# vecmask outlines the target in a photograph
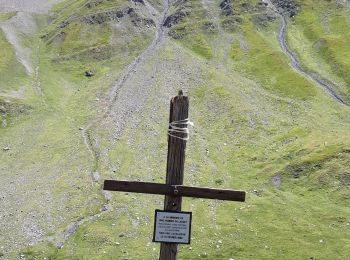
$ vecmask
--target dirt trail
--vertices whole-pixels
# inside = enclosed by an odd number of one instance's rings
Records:
[[[297,55],[292,51],[288,45],[286,37],[287,34],[288,20],[285,14],[281,14],[273,4],[270,0],[264,0],[264,2],[268,3],[269,7],[273,9],[276,14],[280,16],[282,21],[278,37],[279,42],[284,53],[289,57],[292,67],[305,77],[306,77],[315,83],[319,86],[329,95],[335,100],[341,104],[349,106],[350,104],[341,97],[334,88],[333,84],[322,78],[317,74],[313,72],[310,72],[303,68],[297,57]]]
[[[137,67],[163,42],[165,31],[163,24],[169,9],[169,0],[163,0],[163,10],[161,14],[149,3],[145,0],[145,6],[148,10],[151,16],[157,16],[154,17],[157,21],[155,37],[150,45],[130,64],[126,67],[122,74],[122,75],[113,87],[109,95],[109,100],[103,113],[98,117],[89,122],[84,128],[82,132],[82,136],[87,149],[90,153],[93,160],[92,166],[91,177],[92,183],[98,182],[96,175],[98,176],[100,153],[98,147],[95,147],[93,140],[93,128],[99,125],[103,119],[107,117],[118,98],[120,90],[124,87],[125,83],[134,75],[137,70]],[[58,249],[62,248],[65,242],[75,233],[79,226],[94,219],[99,217],[103,214],[110,211],[113,208],[108,204],[104,204],[100,212],[99,212],[94,215],[88,216],[70,224],[61,235],[50,237],[47,239],[55,244]],[[103,191],[101,192],[108,202],[109,194]]]

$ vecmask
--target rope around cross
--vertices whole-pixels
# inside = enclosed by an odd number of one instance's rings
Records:
[[[172,137],[180,139],[185,141],[189,140],[189,131],[188,126],[194,126],[194,123],[192,122],[187,118],[187,119],[180,120],[178,121],[174,121],[170,123],[169,124],[168,135]],[[186,136],[184,137],[177,136],[175,133],[179,133],[186,134]]]

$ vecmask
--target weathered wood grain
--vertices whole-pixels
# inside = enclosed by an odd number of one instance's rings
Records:
[[[127,181],[105,180],[104,185],[104,190],[115,191],[128,192],[149,194],[166,195],[176,197],[188,197],[210,199],[214,199],[232,201],[237,201],[244,202],[246,193],[243,191],[239,191],[227,189],[217,189],[209,188],[195,187],[180,185],[172,185],[157,183],[143,182]]]
[[[185,154],[186,146],[186,141],[172,136],[168,136],[168,150],[167,161],[166,184],[171,185],[183,185],[184,173]],[[177,96],[173,97],[170,102],[170,106],[169,125],[171,122],[178,121],[188,119],[189,100],[187,96],[184,96],[181,90],[180,90]],[[161,243],[160,254],[160,260],[176,260],[178,255],[178,244]],[[182,196],[174,196],[166,195],[164,203],[164,210],[173,211],[181,211],[182,200]],[[175,133],[176,136],[184,138],[187,136],[183,133]],[[179,125],[179,127],[185,127],[188,125]]]

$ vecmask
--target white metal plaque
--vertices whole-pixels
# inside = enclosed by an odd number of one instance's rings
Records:
[[[175,243],[182,244],[190,244],[192,213],[190,212],[176,212],[156,210],[155,213],[155,222],[154,227],[153,242]]]

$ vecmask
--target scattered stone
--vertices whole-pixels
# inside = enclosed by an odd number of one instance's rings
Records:
[[[205,252],[199,255],[201,258],[207,258],[208,256],[209,255]]]
[[[106,204],[104,205],[103,206],[102,211],[108,211],[112,209],[112,206],[110,204]]]
[[[221,10],[221,14],[225,16],[229,16],[234,14],[233,10],[232,1],[233,0],[224,0],[220,3],[219,7],[220,5]]]
[[[190,13],[191,12],[187,9],[183,8],[180,8],[176,10],[176,12],[168,16],[165,20],[163,24],[165,27],[169,28],[179,23],[185,17],[189,15]]]
[[[83,127],[79,127],[80,132],[81,131],[85,129]]]
[[[215,24],[209,21],[205,22],[203,25],[203,29],[209,33],[215,33],[217,30],[216,26],[214,25]]]
[[[108,201],[112,198],[112,195],[110,191],[107,191],[103,190],[102,193],[105,199]]]
[[[273,186],[277,188],[280,188],[282,181],[282,177],[280,175],[277,175],[273,176],[271,181],[272,181]]]
[[[252,20],[254,24],[264,27],[268,26],[269,23],[275,21],[277,17],[276,16],[275,14],[268,12],[266,13],[264,13],[253,15],[251,19]]]
[[[120,243],[119,242],[115,242],[115,245],[120,245]]]
[[[126,12],[127,12],[127,8],[126,10],[113,10],[105,12],[95,13],[88,16],[83,17],[82,20],[84,22],[91,25],[96,24],[102,24],[111,21],[118,21],[119,19],[124,17]]]
[[[1,125],[2,128],[6,128],[8,124],[7,125],[7,121],[6,118],[3,118]]]
[[[226,19],[223,20],[222,23],[223,28],[226,30],[233,32],[238,28],[238,26],[242,24],[243,20],[239,15],[234,15],[236,16],[231,16]]]
[[[91,70],[87,70],[89,71],[85,71],[85,75],[86,77],[90,77],[94,76],[94,72]]]
[[[145,5],[144,1],[142,0],[130,0],[136,4],[140,3],[141,4]]]
[[[63,29],[69,25],[69,22],[67,21],[63,21],[59,26],[60,29]]]
[[[9,151],[11,149],[8,147],[4,147],[3,150],[5,151]]]
[[[6,111],[7,111],[5,106],[1,105],[0,106],[0,112],[2,113],[6,113]]]
[[[300,6],[297,2],[296,0],[272,0],[272,2],[279,12],[282,14],[288,13],[291,18],[295,17],[300,11]]]
[[[145,18],[141,17],[133,8],[129,8],[127,11],[127,13],[131,19],[132,23],[136,26],[139,27],[143,25],[150,26],[156,26],[155,21],[154,23],[153,19]]]
[[[262,191],[257,191],[259,190],[254,189],[253,192],[255,195],[260,197],[262,195]]]
[[[225,181],[221,179],[217,179],[216,181],[215,179],[215,183],[218,185],[222,185],[224,182]]]
[[[188,33],[188,32],[185,27],[182,27],[178,28],[174,28],[170,30],[168,34],[174,39],[181,39],[185,37]]]
[[[340,184],[344,187],[348,186],[350,183],[350,172],[345,172],[342,176],[340,182]]]
[[[94,182],[98,182],[100,178],[100,176],[98,172],[94,172],[92,177]]]
[[[249,3],[243,3],[242,2],[241,7],[247,11],[251,9],[251,7]]]

